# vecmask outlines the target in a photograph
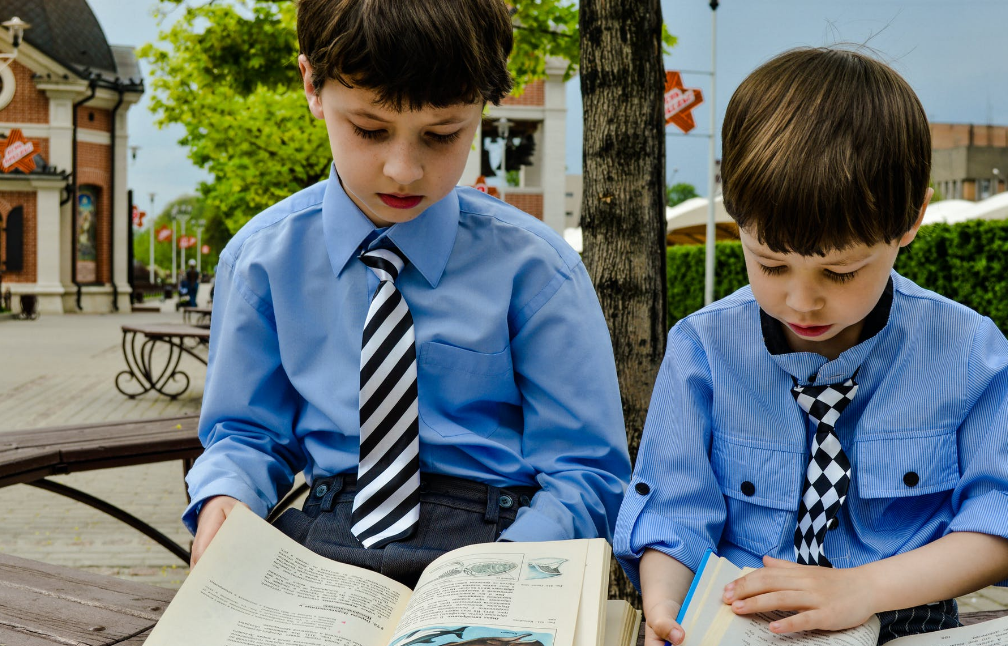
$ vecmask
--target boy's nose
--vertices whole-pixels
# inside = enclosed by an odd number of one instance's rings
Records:
[[[812,312],[821,308],[823,304],[823,300],[820,296],[818,291],[806,285],[793,285],[788,291],[786,299],[786,303],[789,308],[796,312]]]
[[[401,186],[405,187],[423,177],[423,167],[415,151],[409,145],[395,146],[391,151],[390,155],[386,158],[383,170],[384,174]]]

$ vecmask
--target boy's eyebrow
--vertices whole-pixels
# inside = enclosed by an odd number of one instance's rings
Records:
[[[352,116],[356,116],[383,123],[391,123],[391,121],[377,114],[362,108],[353,110],[348,113]],[[432,126],[451,125],[459,123],[465,120],[463,117],[453,116],[447,116],[426,126]]]

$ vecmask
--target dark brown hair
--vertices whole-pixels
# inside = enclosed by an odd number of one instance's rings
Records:
[[[760,66],[744,80],[729,101],[723,125],[722,179],[725,208],[738,225],[775,252],[820,255],[856,244],[890,243],[902,237],[916,221],[928,187],[931,162],[931,138],[924,109],[910,86],[890,67],[859,52],[831,47],[789,50]]]
[[[299,47],[313,68],[313,84],[318,92],[330,78],[348,87],[362,87],[376,92],[379,103],[397,111],[480,102],[499,103],[512,89],[512,80],[506,65],[514,42],[509,11],[502,0],[299,0],[297,16]]]

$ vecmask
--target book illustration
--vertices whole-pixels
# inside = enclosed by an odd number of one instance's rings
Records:
[[[411,632],[392,642],[389,646],[554,646],[554,633],[528,630],[514,630],[483,626],[433,626]]]
[[[452,561],[446,564],[442,572],[435,574],[436,580],[462,576],[473,577],[501,577],[513,571],[519,567],[519,562],[498,557],[479,556],[465,561]]]
[[[563,573],[560,566],[568,560],[560,557],[546,557],[544,558],[535,558],[530,560],[528,564],[528,573],[527,578],[534,579],[550,578],[559,576]]]

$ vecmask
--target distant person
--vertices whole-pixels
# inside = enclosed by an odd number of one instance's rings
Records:
[[[334,162],[328,179],[293,195],[253,218],[226,246],[219,259],[208,372],[199,428],[206,449],[187,476],[192,501],[182,519],[195,534],[194,564],[238,501],[264,517],[303,471],[312,488],[302,510],[288,510],[277,521],[278,528],[311,549],[336,560],[377,570],[410,586],[430,561],[447,550],[478,542],[610,537],[630,471],[619,389],[607,326],[588,275],[577,253],[544,223],[497,199],[458,185],[487,102],[498,104],[513,87],[506,63],[512,47],[512,23],[505,0],[301,0],[298,4],[299,65],[310,113],[325,122]]]
[[[750,285],[676,323],[653,393],[633,478],[619,515],[613,549],[629,576],[642,589],[647,646],[682,643],[684,631],[675,621],[693,574],[708,548],[739,566],[759,568],[715,592],[737,615],[793,610],[769,624],[772,633],[852,628],[879,614],[880,641],[959,626],[956,598],[1008,577],[1008,342],[991,319],[918,286],[892,270],[898,254],[917,234],[930,198],[931,138],[924,108],[906,81],[888,66],[859,52],[819,47],[789,51],[760,66],[742,82],[728,104],[723,125],[722,179],[725,208],[738,224]]]
[[[197,304],[197,293],[199,285],[200,274],[196,267],[196,260],[191,258],[188,262],[188,268],[185,277],[188,293],[188,305],[195,308]]]

